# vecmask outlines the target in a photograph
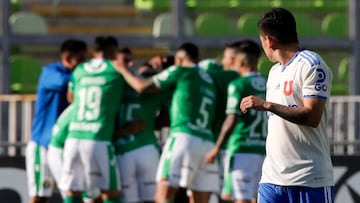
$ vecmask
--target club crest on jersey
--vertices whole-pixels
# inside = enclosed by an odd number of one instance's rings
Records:
[[[84,65],[84,69],[88,72],[93,73],[99,73],[105,70],[106,68],[106,63],[103,62],[105,61],[99,60],[93,60],[89,63],[85,63]]]
[[[289,80],[291,81],[285,81],[284,83],[284,87],[283,91],[284,95],[288,96],[292,94],[293,90],[293,80]]]

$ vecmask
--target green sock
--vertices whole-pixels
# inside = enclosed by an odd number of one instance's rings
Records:
[[[73,195],[67,195],[65,198],[63,203],[82,203],[82,197],[80,195],[76,195],[72,196]]]
[[[104,203],[122,203],[122,202],[120,197],[111,197],[109,198],[104,200]]]

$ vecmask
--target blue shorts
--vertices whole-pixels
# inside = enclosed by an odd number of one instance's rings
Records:
[[[323,187],[315,188],[299,186],[280,186],[272,184],[264,183],[259,184],[258,197],[258,203],[334,203],[334,187],[332,186]]]

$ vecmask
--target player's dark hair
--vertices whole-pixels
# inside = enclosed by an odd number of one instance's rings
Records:
[[[132,55],[132,52],[130,48],[126,47],[121,47],[123,48],[120,48],[119,47],[118,52],[121,53]]]
[[[257,58],[259,58],[261,54],[261,49],[259,44],[252,40],[243,40],[236,49],[236,52],[246,53],[247,54],[253,56]]]
[[[164,57],[163,56],[162,63],[162,68],[165,69],[173,65],[174,65],[175,61],[174,63],[174,56],[172,55],[168,55]]]
[[[192,62],[197,63],[199,56],[199,52],[198,48],[195,44],[188,42],[183,44],[176,50],[179,51],[184,51],[189,58]]]
[[[94,46],[94,50],[97,52],[102,52],[105,59],[113,59],[115,58],[115,54],[118,47],[118,41],[112,36],[97,36],[95,39]]]
[[[144,78],[148,78],[156,74],[158,72],[154,71],[154,69],[150,63],[146,62],[145,62],[140,66],[145,66],[149,68],[150,69],[146,71],[141,74]]]
[[[235,52],[235,54],[245,54],[246,56],[246,63],[250,66],[255,68],[261,55],[261,48],[259,44],[252,40],[244,40],[240,42],[236,48],[234,48]]]
[[[60,49],[60,53],[69,52],[71,54],[76,54],[81,52],[85,52],[87,50],[87,46],[85,42],[80,40],[72,39],[67,39],[61,44]]]
[[[298,38],[296,28],[296,22],[294,17],[291,12],[283,8],[274,8],[272,9],[266,13],[264,15],[258,22],[258,28],[261,35],[266,35],[270,37],[279,43],[284,44],[298,43]]]
[[[234,42],[230,42],[224,45],[226,46],[224,48],[236,49],[240,46],[242,42],[240,41],[236,41]]]

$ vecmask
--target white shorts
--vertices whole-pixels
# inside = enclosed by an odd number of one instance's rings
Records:
[[[47,153],[47,157],[48,165],[52,175],[55,180],[55,181],[58,185],[61,179],[61,178],[63,163],[63,158],[62,160],[63,154],[63,149],[62,149],[49,145]]]
[[[30,141],[27,146],[26,151],[26,166],[27,178],[29,193],[29,197],[51,197],[54,185],[54,183],[48,166],[47,159],[47,150],[45,147],[38,145],[34,142]]]
[[[224,176],[224,181],[221,194],[221,198],[227,200],[247,200],[256,199],[257,195],[258,187],[261,176],[262,166],[264,159],[264,155],[257,154],[237,153],[231,156],[227,153],[225,157]]]
[[[153,145],[148,145],[138,149],[128,152],[122,155],[117,156],[118,165],[120,170],[120,175],[122,183],[121,189],[123,197],[123,202],[127,203],[130,202],[135,202],[154,201],[155,194],[156,190],[156,171],[158,164],[160,155],[158,149]]]
[[[59,187],[65,191],[82,191],[86,190],[89,194],[93,191],[104,190],[119,190],[119,185],[120,179],[118,175],[118,170],[116,164],[116,160],[112,144],[108,142],[89,140],[84,140],[69,138],[65,141],[63,164],[63,171]]]
[[[219,192],[219,178],[218,163],[216,162],[212,164],[206,164],[204,161],[205,154],[215,145],[211,142],[197,137],[183,133],[174,133],[166,142],[160,161],[157,173],[157,181],[166,181],[171,187],[183,187],[194,191],[211,192]]]

